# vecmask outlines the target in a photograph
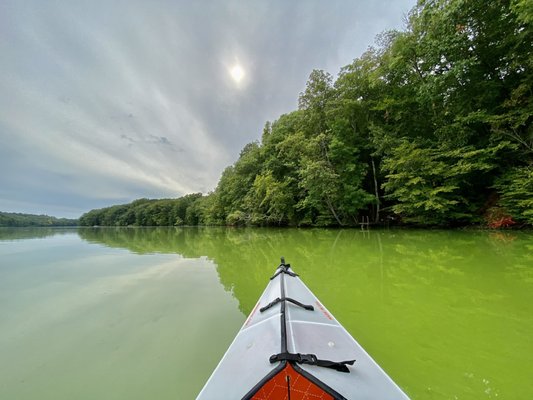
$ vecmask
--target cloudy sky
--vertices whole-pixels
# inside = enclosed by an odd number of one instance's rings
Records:
[[[213,190],[224,168],[233,163],[244,145],[260,138],[263,124],[297,108],[297,100],[312,69],[323,69],[335,75],[374,42],[375,35],[386,29],[403,29],[405,16],[416,0],[290,0],[188,1],[168,0],[142,1],[0,0],[0,210],[77,217],[89,209],[127,202],[140,197],[159,198]]]

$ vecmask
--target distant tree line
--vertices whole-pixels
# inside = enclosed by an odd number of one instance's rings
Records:
[[[79,223],[77,219],[58,218],[45,215],[38,215],[18,213],[14,213],[0,212],[0,227],[20,227],[37,226],[41,227],[62,226],[75,226]]]
[[[305,89],[300,95],[298,109],[266,124],[260,141],[246,145],[235,164],[226,168],[215,191],[206,196],[196,194],[173,200],[138,200],[130,204],[91,211],[80,219],[82,225],[197,225],[350,226],[368,220],[375,223],[396,222],[424,225],[451,226],[485,223],[495,227],[516,224],[533,224],[533,105],[531,100],[533,87],[533,8],[530,0],[420,0],[408,16],[406,31],[387,31],[378,36],[377,45],[343,68],[336,79],[322,70],[312,70]]]
[[[168,226],[199,225],[204,223],[205,217],[205,211],[203,208],[206,197],[199,193],[197,194],[192,194],[176,199],[138,199],[129,204],[119,205],[89,211],[80,217],[79,223],[83,226]]]

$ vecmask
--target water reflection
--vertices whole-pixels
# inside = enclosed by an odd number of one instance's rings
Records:
[[[533,264],[532,236],[521,232],[513,233],[501,233],[442,231],[373,231],[365,233],[355,230],[318,230],[195,228],[151,228],[139,229],[117,228],[90,228],[78,230],[80,237],[89,242],[116,248],[124,248],[138,254],[161,253],[176,253],[189,258],[207,257],[217,264],[221,281],[227,291],[233,291],[241,303],[243,313],[250,311],[280,255],[284,255],[308,280],[320,283],[316,286],[342,287],[348,276],[357,275],[358,279],[364,278],[385,298],[389,296],[391,287],[404,287],[407,291],[423,285],[431,287],[439,284],[439,280],[446,276],[467,280],[482,274],[494,297],[501,290],[498,277],[503,267],[509,273],[528,274],[519,267]]]
[[[517,376],[527,382],[528,361],[524,355],[533,353],[527,330],[533,328],[532,310],[533,298],[533,235],[523,232],[501,233],[451,231],[405,231],[399,230],[362,232],[355,230],[301,230],[197,228],[166,229],[111,229],[79,230],[80,236],[90,242],[125,248],[137,253],[177,253],[190,257],[206,257],[216,262],[220,283],[237,298],[242,312],[248,314],[262,291],[280,255],[284,255],[306,282],[346,327],[405,389],[414,398],[490,398],[498,396],[525,398],[526,389],[516,389]]]
[[[237,301],[222,288],[214,264],[207,259],[181,257],[175,254],[152,254],[144,257],[125,250],[91,245],[79,238],[74,230],[70,235],[52,235],[44,237],[37,232],[31,240],[0,241],[0,399],[32,400],[95,399],[194,399],[245,319],[237,306]]]
[[[31,239],[51,237],[57,235],[64,235],[71,234],[76,231],[77,228],[56,228],[40,227],[36,228],[32,227],[25,228],[19,227],[0,227],[0,241],[11,241]]]
[[[531,398],[533,393],[522,383],[528,381],[530,359],[533,349],[529,334],[533,328],[533,234],[526,232],[407,231],[395,230],[362,232],[357,230],[189,228],[86,228],[75,231],[84,242],[118,250],[126,249],[131,256],[148,264],[160,255],[177,255],[192,260],[208,260],[216,269],[215,279],[236,299],[243,317],[251,311],[282,254],[308,285],[344,325],[413,399],[430,399]],[[201,346],[194,351],[204,356],[225,351],[225,344],[219,349],[209,349],[208,355]],[[213,285],[204,288],[205,307],[214,307],[209,298]],[[12,240],[4,233],[0,240]],[[208,376],[210,370],[199,373]],[[127,263],[121,268],[131,268]]]

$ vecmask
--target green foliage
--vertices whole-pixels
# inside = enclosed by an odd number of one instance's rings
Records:
[[[511,169],[497,179],[495,186],[500,194],[500,203],[511,215],[515,220],[533,225],[533,166],[525,166]]]
[[[38,215],[18,213],[14,213],[0,212],[0,227],[17,227],[40,226],[44,227],[57,226],[74,226],[78,225],[78,220],[74,219],[60,218],[53,217],[46,215]]]
[[[313,70],[311,73],[307,82],[305,91],[300,94],[299,101],[299,109],[305,111],[304,115],[305,117],[302,122],[302,128],[307,136],[311,136],[323,133],[327,130],[326,112],[333,95],[333,89],[332,85],[333,79],[330,74],[321,70]]]
[[[262,160],[261,150],[258,144],[254,142],[246,145],[240,154],[239,160],[232,166],[225,169],[219,182],[214,194],[214,200],[211,211],[213,221],[218,224],[224,224],[229,216],[235,212],[244,213],[244,200],[249,189],[252,186],[256,176],[260,171]],[[234,221],[233,216],[230,220]],[[247,216],[244,220],[248,220]],[[232,221],[231,225],[235,224]]]
[[[156,200],[140,199],[124,205],[118,205],[100,209],[92,210],[81,216],[79,222],[80,226],[168,226],[195,225],[205,223],[205,212],[203,207],[203,203],[208,201],[209,196],[203,196],[200,194],[191,194],[177,199],[166,199]]]
[[[532,0],[511,0],[511,6],[513,10],[517,15],[517,18],[522,22],[529,25],[533,23],[533,4]]]
[[[471,146],[466,146],[456,149],[441,146],[437,148],[429,147],[423,147],[415,143],[404,141],[392,151],[390,157],[384,158],[383,167],[388,173],[387,180],[383,186],[389,197],[397,202],[391,207],[395,213],[401,215],[407,221],[425,224],[447,224],[472,222],[476,220],[475,213],[479,211],[481,204],[476,204],[475,199],[471,194],[477,182],[482,182],[484,174],[496,167],[495,154],[510,145],[504,142],[492,147],[481,149],[476,149]]]
[[[230,213],[226,218],[226,224],[230,226],[243,226],[247,224],[248,220],[248,215],[246,214],[242,211],[237,210]]]
[[[250,223],[254,225],[286,225],[293,219],[294,209],[293,199],[288,189],[289,183],[287,180],[280,182],[274,178],[270,170],[256,176],[252,189],[248,192],[246,200],[246,209],[249,210],[251,217]]]

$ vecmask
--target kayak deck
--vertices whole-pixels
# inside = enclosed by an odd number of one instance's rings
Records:
[[[289,400],[324,399],[409,399],[402,391],[340,324],[283,260],[259,300],[217,367],[198,396],[196,400],[235,399],[285,399]]]

